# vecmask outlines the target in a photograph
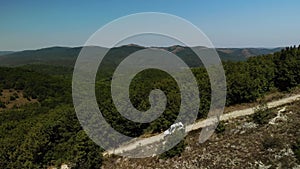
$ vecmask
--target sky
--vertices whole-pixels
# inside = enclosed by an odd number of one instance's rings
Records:
[[[106,24],[120,17],[141,12],[159,12],[172,14],[183,18],[189,21],[202,30],[216,47],[269,47],[267,48],[295,45],[300,45],[300,0],[206,0],[142,0],[78,1],[74,0],[70,1],[54,0],[50,1],[32,0],[21,1],[13,0],[0,0],[0,51],[17,51],[31,49],[36,49],[54,46],[82,46],[93,33]]]

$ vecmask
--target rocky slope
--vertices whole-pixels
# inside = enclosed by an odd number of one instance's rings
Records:
[[[200,130],[191,132],[187,137],[186,140],[187,145],[184,152],[179,156],[167,159],[160,159],[159,157],[155,157],[139,159],[132,159],[114,156],[105,158],[103,164],[103,169],[110,168],[127,168],[125,169],[159,168],[163,169],[168,168],[176,168],[180,169],[185,168],[257,168],[265,169],[270,168],[300,168],[300,163],[297,159],[293,147],[300,138],[300,100],[291,104],[288,104],[282,107],[270,110],[270,116],[265,120],[269,121],[265,124],[256,124],[253,120],[253,116],[240,117],[233,120],[228,120],[224,122],[225,128],[224,132],[213,135],[209,140],[202,144],[198,143],[198,139]]]

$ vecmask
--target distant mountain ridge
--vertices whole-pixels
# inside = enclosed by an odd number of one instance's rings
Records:
[[[50,47],[36,50],[27,50],[13,53],[9,52],[0,52],[0,66],[18,66],[30,64],[43,64],[59,66],[74,66],[78,55],[83,47]],[[270,54],[281,50],[283,48],[275,48],[271,49],[265,48],[216,48],[221,60],[226,61],[244,61],[249,57],[261,55]],[[166,50],[171,52],[177,55],[186,62],[189,66],[194,67],[201,65],[199,60],[192,50],[188,47],[177,45],[167,47],[152,47]],[[122,46],[113,48],[109,52],[107,61],[114,65],[118,63],[127,56],[132,53],[139,50],[148,48],[133,44],[132,44]],[[198,46],[200,47],[192,47],[199,49],[208,49],[205,47]],[[101,49],[103,47],[93,47]]]
[[[11,51],[0,51],[0,56],[3,55],[7,55],[15,52]]]
[[[278,47],[276,48],[217,48],[218,52],[221,52],[242,57],[246,57],[247,58],[252,56],[256,56],[269,54],[277,52],[283,49],[282,47]]]

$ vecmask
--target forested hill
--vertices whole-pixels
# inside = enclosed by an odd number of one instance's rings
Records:
[[[29,64],[44,64],[60,66],[73,66],[80,51],[82,47],[71,48],[65,47],[52,47],[36,50],[30,50],[12,53],[3,52],[0,56],[0,66],[17,66]],[[217,50],[222,61],[243,61],[247,58],[252,56],[256,56],[260,55],[273,53],[280,50],[281,48],[268,49],[266,48],[219,48]],[[134,45],[127,45],[119,47],[114,48],[109,52],[108,57],[109,64],[113,65],[121,60],[128,55],[135,51],[146,48],[145,47]],[[197,60],[195,55],[190,48],[176,45],[175,46],[165,47],[161,48],[176,54],[181,58],[186,61],[189,66],[194,67],[201,65]],[[194,47],[197,48],[202,48],[200,47]]]
[[[72,103],[71,90],[71,74],[65,72],[61,75],[52,72],[58,69],[48,66],[49,70],[40,70],[28,65],[24,67],[10,68],[0,67],[0,100],[5,99],[5,91],[16,91],[24,94],[27,99],[36,99],[35,103],[9,108],[5,107],[10,103],[1,102],[0,119],[0,168],[46,168],[50,166],[58,166],[64,163],[70,164],[75,168],[101,168],[101,155],[102,149],[96,145],[88,138],[78,122]],[[227,105],[253,102],[272,91],[288,91],[300,84],[300,46],[287,48],[279,52],[258,57],[251,57],[243,62],[223,62],[227,81]],[[164,72],[156,70],[142,71],[138,76],[134,78],[130,87],[130,97],[133,105],[140,110],[147,110],[150,106],[148,98],[150,91],[158,88],[165,92],[167,99],[167,106],[162,116],[148,124],[135,123],[120,116],[113,104],[110,94],[111,74],[106,74],[107,78],[96,80],[96,94],[99,107],[103,115],[113,128],[124,134],[135,137],[145,133],[150,134],[164,131],[174,122],[177,116],[180,104],[180,90],[174,80]],[[198,82],[200,93],[200,105],[198,118],[206,117],[210,104],[210,85],[206,70],[202,67],[192,69]],[[184,149],[184,144],[179,145],[163,156],[167,158],[180,154]],[[62,68],[61,71],[71,72],[71,70]],[[116,138],[109,134],[103,137]],[[129,48],[135,50],[140,47]],[[62,50],[72,50],[70,49],[58,49]]]
[[[3,55],[7,55],[15,52],[9,51],[0,51],[0,56]]]

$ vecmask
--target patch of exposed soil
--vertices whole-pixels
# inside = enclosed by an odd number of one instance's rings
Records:
[[[5,104],[5,108],[1,108],[0,106],[0,111],[6,109],[18,108],[19,107],[23,105],[31,103],[35,103],[38,102],[37,99],[27,98],[24,97],[23,91],[19,90],[9,89],[5,89],[1,92],[0,97],[0,101]]]

